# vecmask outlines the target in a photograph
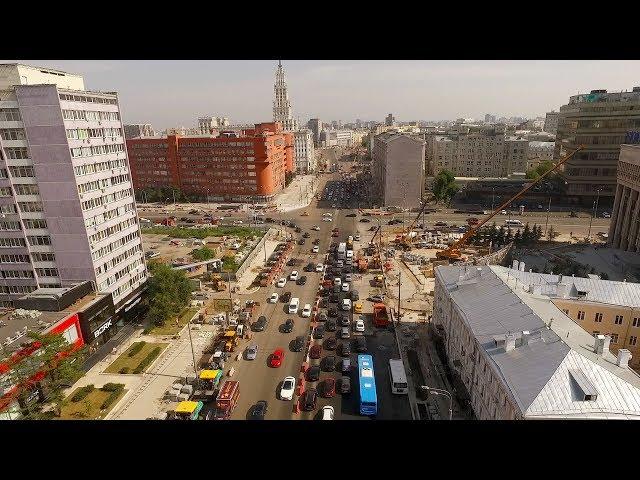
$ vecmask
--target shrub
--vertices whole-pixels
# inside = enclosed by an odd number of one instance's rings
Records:
[[[146,367],[152,363],[155,358],[159,355],[162,349],[159,347],[155,347],[152,351],[147,354],[143,360],[142,360],[134,370],[133,373],[136,374],[142,373]]]
[[[115,401],[119,396],[121,392],[123,389],[123,385],[119,384],[120,388],[111,392],[111,393],[103,402],[100,407],[102,411],[110,407]]]
[[[148,327],[143,330],[143,334],[146,335],[151,334],[153,330],[152,327]]]
[[[101,386],[101,390],[108,392],[111,392],[118,391],[124,388],[123,384],[109,382],[102,387]]]
[[[142,341],[140,342],[136,342],[130,350],[128,354],[128,357],[132,357],[134,356],[141,351],[144,346],[145,346],[146,342]]]
[[[129,374],[130,372],[130,368],[128,367],[124,367],[120,369],[119,373],[122,374]]]
[[[74,402],[79,402],[86,398],[95,388],[93,384],[91,384],[86,386],[82,387],[72,396],[71,401]]]

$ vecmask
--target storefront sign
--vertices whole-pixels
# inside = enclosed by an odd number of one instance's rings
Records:
[[[112,325],[112,318],[110,318],[110,319],[98,328],[94,333],[94,338],[97,338],[106,330]]]

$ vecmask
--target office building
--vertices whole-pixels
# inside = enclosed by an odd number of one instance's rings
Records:
[[[578,419],[640,419],[640,376],[629,367],[631,353],[625,348],[619,348],[616,356],[610,351],[611,337],[607,335],[592,335],[555,305],[553,299],[558,296],[582,296],[572,281],[519,277],[526,266],[517,264],[515,269],[498,266],[438,266],[435,271],[434,305],[432,322],[452,373],[458,396],[468,400],[476,417],[481,420]]]
[[[149,136],[154,136],[155,132],[151,124],[128,124],[124,126],[125,139],[142,137]]]
[[[296,169],[297,173],[305,174],[313,172],[315,169],[315,150],[311,130],[307,129],[304,129],[294,132],[294,154]]]
[[[391,127],[395,126],[395,116],[394,118],[393,114],[389,113],[385,118],[385,126]]]
[[[220,128],[229,126],[229,121],[227,117],[204,116],[198,118],[198,125],[197,129],[198,133],[203,134],[209,134],[216,130]]]
[[[334,146],[345,147],[349,147],[353,145],[353,131],[348,129],[332,129],[330,130],[323,130],[321,134],[321,145],[328,147]]]
[[[278,122],[281,124],[284,131],[298,131],[298,125],[297,121],[293,116],[293,112],[288,94],[284,70],[280,61],[279,61],[276,73],[276,78],[274,86],[273,120],[274,122]]]
[[[558,127],[559,112],[554,111],[546,113],[543,127],[543,131],[555,135]]]
[[[420,206],[424,193],[424,156],[425,142],[421,137],[389,131],[374,137],[374,142],[371,171],[374,190],[380,193],[380,198],[382,205],[411,209]]]
[[[187,195],[194,196],[204,200],[241,202],[268,201],[285,186],[285,173],[294,170],[294,144],[293,133],[283,132],[280,123],[261,123],[250,129],[226,131],[222,129],[218,135],[197,135],[185,137],[174,135],[151,138],[134,139],[127,142],[133,180],[136,190],[174,186]]]
[[[612,201],[616,191],[616,175],[617,165],[620,154],[620,145],[624,143],[626,132],[633,130],[640,130],[640,87],[634,87],[633,91],[609,93],[605,90],[593,90],[588,94],[581,94],[570,97],[568,104],[561,107],[558,125],[554,158],[560,159],[580,145],[585,147],[573,155],[565,164],[561,173],[565,182],[565,192],[567,196],[590,207],[596,196],[596,190],[600,188],[600,201]]]
[[[15,299],[39,288],[58,288],[85,281],[93,282],[98,293],[111,293],[117,311],[138,300],[147,277],[123,131],[117,93],[85,90],[82,76],[54,70],[14,64],[0,64],[0,206],[2,217],[0,224],[0,301],[2,306],[12,306]]]
[[[315,148],[320,146],[320,135],[323,129],[323,122],[319,119],[310,119],[307,125],[310,130],[312,131],[313,135],[313,140]]]
[[[639,226],[640,212],[640,145],[621,145],[620,156],[617,169],[617,184],[609,231],[609,242],[615,248],[635,252],[640,252],[640,230]]]

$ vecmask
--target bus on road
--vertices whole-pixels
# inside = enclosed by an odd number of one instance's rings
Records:
[[[398,359],[389,359],[389,367],[391,386],[392,393],[397,394],[408,394],[408,386],[406,374],[402,360]]]
[[[359,387],[360,399],[360,415],[377,415],[377,398],[373,364],[372,355],[362,355],[357,356],[358,364]]]

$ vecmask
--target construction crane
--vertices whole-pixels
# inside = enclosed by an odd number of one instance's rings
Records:
[[[421,215],[423,214],[427,207],[428,203],[427,201],[424,201],[422,206],[420,210],[415,218],[406,231],[406,233],[403,232],[402,236],[397,237],[396,243],[405,247],[405,249],[410,249],[412,245],[410,239],[409,234],[417,223]]]
[[[461,259],[461,254],[460,250],[473,235],[485,224],[506,207],[523,195],[534,186],[569,160],[575,153],[585,147],[581,145],[561,159],[551,168],[534,181],[528,185],[493,211],[490,215],[476,225],[470,228],[465,232],[461,238],[447,248],[436,253],[436,260],[442,260],[456,261]]]

